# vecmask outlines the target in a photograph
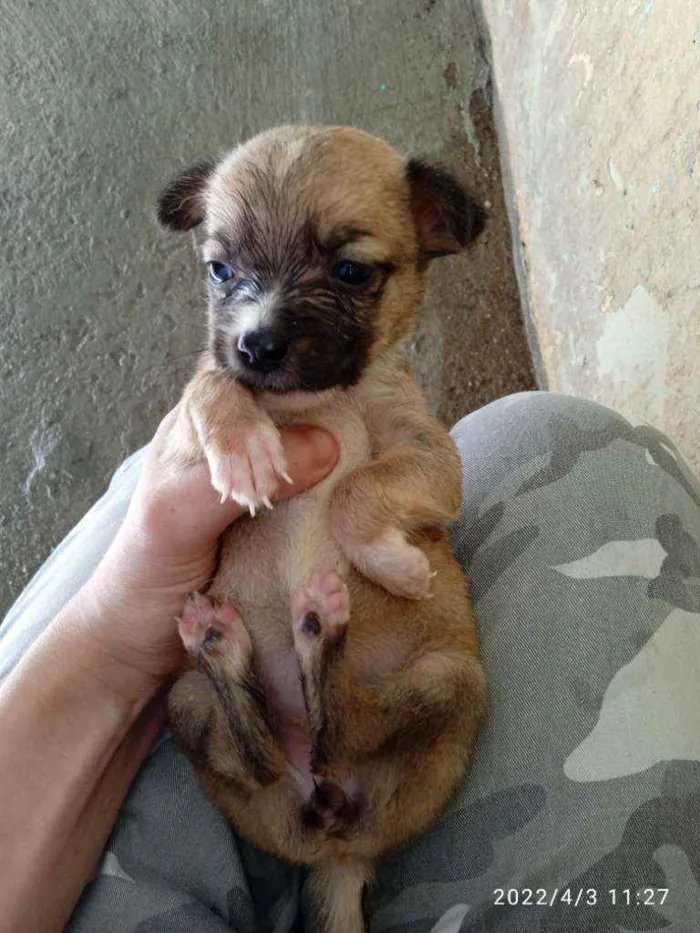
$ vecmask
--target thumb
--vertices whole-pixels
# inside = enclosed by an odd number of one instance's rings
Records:
[[[324,429],[310,426],[294,426],[282,430],[281,435],[292,484],[282,483],[275,499],[281,501],[297,494],[315,485],[329,474],[337,463],[339,455],[338,444],[332,434]]]

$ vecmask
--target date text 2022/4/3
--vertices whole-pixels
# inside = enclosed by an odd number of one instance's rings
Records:
[[[649,886],[636,888],[612,888],[605,890],[590,888],[557,887],[552,889],[540,888],[494,888],[494,906],[543,906],[568,905],[572,907],[592,907],[607,903],[613,906],[643,906],[656,907],[664,905],[668,898],[669,889]]]

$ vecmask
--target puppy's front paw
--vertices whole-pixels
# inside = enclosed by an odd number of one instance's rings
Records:
[[[420,549],[410,544],[402,532],[394,528],[388,528],[371,543],[346,547],[347,556],[364,575],[393,594],[399,596],[412,599],[420,599],[429,597],[431,580],[433,576],[427,557]]]
[[[262,504],[272,509],[272,499],[278,490],[280,479],[291,484],[280,435],[274,424],[261,421],[244,423],[224,444],[214,441],[204,444],[204,451],[210,470],[212,484],[224,501],[229,498],[248,509],[252,517]]]

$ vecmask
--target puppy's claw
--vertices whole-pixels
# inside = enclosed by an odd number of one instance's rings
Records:
[[[282,470],[282,471],[278,472],[282,479],[283,479],[290,485],[294,485],[294,481],[291,477],[286,471]]]
[[[232,492],[226,495],[226,498],[234,502],[242,508],[250,513],[251,517],[255,517],[256,511],[256,506],[253,500],[247,496],[242,494],[238,494]]]
[[[204,444],[204,452],[209,465],[212,484],[222,496],[222,501],[230,498],[248,511],[253,518],[263,505],[269,509],[281,481],[293,483],[288,473],[280,435],[274,425],[263,421],[242,425],[234,439],[220,441],[216,444]]]
[[[191,591],[186,598],[186,604],[201,610],[205,609],[209,605],[209,601],[207,597],[197,591]]]

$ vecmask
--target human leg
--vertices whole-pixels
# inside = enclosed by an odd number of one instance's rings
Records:
[[[453,529],[455,550],[471,581],[491,695],[491,717],[479,740],[473,768],[461,792],[432,833],[381,864],[368,905],[371,933],[486,931],[590,931],[616,928],[695,930],[700,894],[700,547],[700,487],[669,440],[649,426],[634,425],[599,405],[544,392],[506,398],[462,420],[453,433],[464,462],[464,508]]]

